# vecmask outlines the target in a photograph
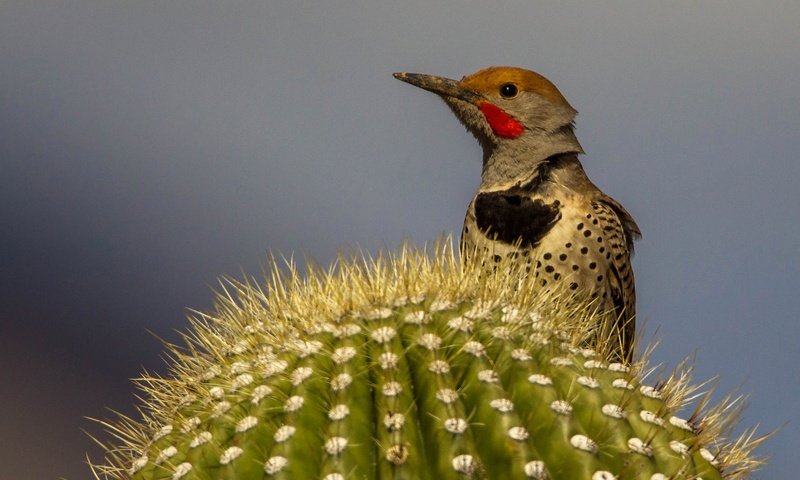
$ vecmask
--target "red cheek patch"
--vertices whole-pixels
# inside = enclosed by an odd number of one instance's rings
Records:
[[[479,104],[479,108],[489,123],[493,131],[497,136],[505,138],[515,138],[519,136],[523,133],[524,129],[523,125],[518,122],[500,108],[493,104],[488,102]]]

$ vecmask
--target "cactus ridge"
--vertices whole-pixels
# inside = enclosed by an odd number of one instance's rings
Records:
[[[726,440],[742,401],[731,397],[717,407],[709,407],[707,393],[687,421],[675,414],[700,394],[690,380],[691,367],[684,365],[653,387],[644,383],[646,360],[630,365],[610,361],[614,338],[597,339],[601,315],[565,292],[539,290],[509,261],[486,273],[479,260],[462,266],[447,239],[431,255],[409,246],[379,258],[341,259],[328,270],[312,268],[302,276],[292,264],[288,270],[273,268],[267,288],[251,280],[224,279],[213,314],[194,312],[184,347],[170,346],[171,372],[167,377],[145,375],[138,381],[146,395],[141,417],[100,421],[114,438],[103,464],[91,465],[95,478],[134,479],[451,479],[701,479],[744,478],[761,463],[751,453],[764,439],[749,431],[737,440]]]

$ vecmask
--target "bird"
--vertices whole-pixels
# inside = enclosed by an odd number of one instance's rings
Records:
[[[619,361],[630,363],[633,357],[636,305],[634,276],[631,265],[635,240],[642,236],[638,225],[622,204],[600,190],[588,177],[578,157],[585,153],[575,134],[576,111],[551,81],[536,72],[518,67],[496,66],[483,69],[457,80],[433,75],[401,72],[393,74],[397,79],[436,94],[443,99],[458,119],[477,140],[483,151],[481,180],[478,189],[468,206],[461,236],[462,257],[481,250],[490,250],[490,261],[499,262],[505,255],[526,262],[526,275],[533,275],[537,285],[548,289],[560,284],[598,309],[612,315],[609,322],[618,341],[610,350]]]

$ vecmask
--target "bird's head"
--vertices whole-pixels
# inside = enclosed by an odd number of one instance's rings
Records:
[[[451,108],[459,119],[484,147],[485,159],[500,151],[508,153],[504,157],[528,156],[533,157],[548,156],[560,153],[583,153],[573,131],[573,122],[577,113],[566,100],[553,83],[538,73],[515,67],[490,67],[465,77],[459,81],[431,75],[411,73],[394,73],[395,78],[439,95]]]

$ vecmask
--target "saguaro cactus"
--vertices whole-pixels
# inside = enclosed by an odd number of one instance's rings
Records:
[[[265,289],[252,281],[225,280],[214,313],[194,315],[185,347],[171,347],[171,375],[140,380],[146,399],[141,419],[122,418],[102,422],[115,439],[103,464],[91,465],[96,478],[139,479],[462,479],[697,479],[743,478],[760,463],[750,455],[761,440],[750,431],[737,440],[725,440],[736,414],[729,401],[712,408],[702,399],[686,420],[678,415],[698,390],[690,385],[687,369],[672,373],[653,386],[644,382],[645,361],[627,365],[607,361],[608,340],[597,342],[598,313],[563,293],[537,290],[518,267],[501,262],[491,273],[482,270],[480,257],[463,267],[447,245],[429,255],[409,247],[378,259],[343,260],[327,271],[274,271]]]

